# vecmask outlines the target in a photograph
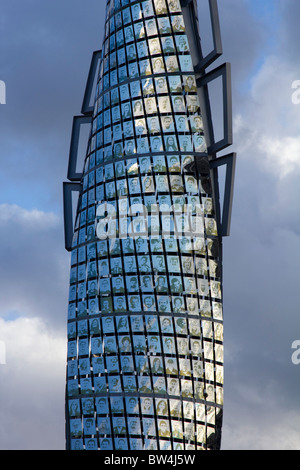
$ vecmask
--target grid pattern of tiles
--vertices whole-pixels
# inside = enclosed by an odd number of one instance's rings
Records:
[[[83,175],[82,188],[75,225],[71,263],[68,319],[67,424],[68,445],[70,449],[161,450],[203,449],[219,447],[223,399],[223,340],[221,270],[221,252],[215,217],[210,175],[206,164],[208,160],[201,113],[189,47],[179,0],[148,0],[144,1],[108,0],[104,42],[91,131]],[[203,160],[202,170],[195,168],[195,157]]]

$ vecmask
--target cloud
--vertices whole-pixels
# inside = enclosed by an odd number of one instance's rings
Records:
[[[257,389],[257,383],[252,384],[250,379],[246,380],[242,383],[238,382],[229,402],[229,406],[224,407],[224,418],[225,424],[223,430],[222,448],[225,450],[300,450],[299,437],[300,413],[287,404],[274,393],[277,389],[278,383],[266,381]]]
[[[0,365],[0,374],[1,386],[0,390],[1,412],[0,435],[0,450],[59,450],[64,448],[64,401],[66,342],[64,335],[50,329],[47,324],[37,317],[29,318],[20,317],[13,321],[6,321],[0,318],[0,340],[4,342],[6,350],[6,365]]]
[[[236,142],[239,148],[247,158],[251,158],[255,163],[269,173],[274,174],[277,178],[282,179],[300,169],[299,151],[300,147],[300,132],[297,124],[300,114],[300,107],[292,103],[292,85],[295,74],[292,64],[287,63],[281,58],[273,55],[265,58],[264,62],[252,80],[250,92],[246,101],[244,101],[243,113],[239,112],[235,117],[234,130]],[[284,73],[278,75],[277,70],[284,68]]]
[[[299,449],[299,375],[297,367],[291,363],[291,344],[299,335],[299,304],[300,224],[297,216],[300,212],[299,182],[300,170],[300,138],[299,127],[300,107],[292,104],[292,81],[298,79],[298,64],[292,59],[293,53],[284,54],[282,44],[289,44],[290,52],[295,51],[293,23],[289,23],[290,15],[296,15],[299,6],[292,2],[285,6],[280,1],[275,4],[280,23],[273,25],[278,34],[270,46],[267,36],[275,33],[270,22],[267,26],[265,40],[260,46],[260,60],[253,69],[249,60],[247,79],[237,86],[233,75],[234,129],[234,147],[238,153],[231,235],[224,243],[224,267],[225,391],[223,449]],[[233,70],[238,69],[237,57],[233,56]]]
[[[61,220],[56,214],[48,213],[34,209],[30,211],[16,205],[2,204],[0,208],[0,222],[1,226],[0,243],[0,280],[2,292],[0,310],[0,337],[1,345],[5,344],[5,364],[0,366],[0,379],[1,383],[0,400],[2,404],[0,430],[0,449],[9,450],[64,449],[64,399],[66,356],[66,321],[69,267],[63,246]]]
[[[298,73],[298,78],[300,78],[299,50],[300,36],[299,28],[297,24],[297,19],[300,13],[300,4],[292,0],[277,0],[278,4],[278,14],[280,18],[280,23],[277,30],[277,35],[279,46],[279,55],[290,63],[293,63],[294,68]]]
[[[15,205],[1,204],[0,209],[0,221],[1,225],[0,242],[1,249],[0,254],[0,280],[2,291],[6,294],[1,298],[0,315],[4,316],[13,311],[20,311],[26,316],[31,317],[38,316],[58,328],[62,328],[66,319],[65,311],[67,310],[67,293],[69,260],[64,248],[64,244],[62,220],[55,214],[36,210],[29,211]]]

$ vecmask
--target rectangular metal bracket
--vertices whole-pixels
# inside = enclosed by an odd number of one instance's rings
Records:
[[[190,47],[193,45],[191,52],[193,59],[195,73],[200,74],[212,63],[220,57],[223,53],[218,8],[217,0],[208,0],[210,13],[213,44],[213,50],[204,57],[203,58],[202,52],[201,41],[199,33],[199,25],[197,3],[195,0],[181,0],[187,35],[189,39]]]
[[[74,229],[73,209],[72,200],[72,193],[77,192],[81,193],[82,189],[82,185],[80,183],[76,183],[64,182],[63,185],[63,196],[64,218],[64,226],[65,244],[65,248],[68,252],[72,250],[72,244]]]
[[[220,23],[219,18],[218,5],[217,0],[209,0],[209,4],[211,20],[211,24],[213,41],[213,50],[202,59],[194,68],[196,73],[200,73],[206,68],[210,65],[216,60],[223,54],[223,49],[221,35]]]
[[[232,100],[231,77],[231,63],[225,63],[220,66],[197,79],[197,86],[200,88],[205,88],[208,95],[208,89],[207,84],[220,77],[222,78],[223,100],[223,133],[224,137],[217,142],[216,143],[213,135],[210,136],[211,143],[208,149],[208,153],[213,155],[227,147],[231,145],[233,141],[232,122]],[[214,132],[211,130],[212,134]]]
[[[92,115],[94,110],[93,106],[90,106],[91,95],[95,81],[96,74],[98,65],[100,61],[102,52],[101,50],[96,50],[98,51],[94,51],[92,58],[87,81],[86,86],[83,102],[81,112],[85,115]]]
[[[217,220],[218,226],[218,232],[221,237],[230,236],[230,230],[232,210],[232,204],[234,187],[234,183],[236,162],[236,153],[230,153],[230,154],[217,158],[210,160],[210,168],[216,171],[221,166],[226,165],[226,171],[223,203],[222,218],[221,220]],[[220,219],[219,217],[216,219]],[[215,180],[218,181],[218,179]]]
[[[85,116],[75,116],[73,119],[72,133],[71,137],[70,150],[69,156],[68,171],[67,176],[70,181],[80,181],[82,177],[82,173],[77,173],[76,171],[78,154],[79,140],[80,129],[81,125],[86,124],[91,124],[92,120],[92,116],[87,115]]]

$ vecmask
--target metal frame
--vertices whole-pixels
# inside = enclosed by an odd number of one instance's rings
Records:
[[[73,117],[73,122],[71,138],[69,158],[67,178],[71,181],[80,181],[82,177],[82,172],[76,172],[78,154],[80,127],[85,124],[92,124],[92,116],[88,115],[82,115]]]
[[[224,137],[217,142],[215,141],[213,133],[213,129],[211,129],[211,135],[210,137],[211,143],[208,149],[209,154],[214,154],[220,151],[229,146],[233,144],[232,117],[232,100],[231,77],[231,64],[226,62],[210,72],[197,79],[197,86],[200,88],[205,88],[208,95],[208,84],[214,80],[220,77],[222,78],[223,94],[223,133]]]
[[[94,83],[99,62],[101,60],[102,50],[98,50],[93,53],[87,80],[86,87],[81,110],[82,115],[74,116],[73,121],[70,146],[68,168],[67,173],[67,177],[70,182],[64,182],[63,187],[64,224],[65,246],[67,251],[72,251],[72,242],[74,230],[72,195],[73,192],[82,193],[82,186],[81,182],[82,178],[82,172],[77,172],[77,163],[80,132],[81,125],[92,123],[93,107],[89,106]]]
[[[210,65],[223,53],[220,28],[217,0],[209,0],[210,13],[214,48],[207,56],[203,58],[199,30],[197,5],[195,0],[180,0],[183,11],[188,37],[193,40],[189,41],[192,46],[191,54],[193,59],[195,73],[199,76],[196,81],[199,95],[202,99],[207,121],[208,139],[208,154],[212,156],[209,167],[213,170],[215,190],[218,194],[218,175],[217,168],[222,165],[227,164],[222,222],[218,216],[219,232],[220,236],[229,236],[230,227],[236,154],[231,154],[217,159],[215,154],[232,144],[232,101],[231,78],[231,67],[229,63],[225,63],[206,74],[205,69]],[[72,192],[81,192],[82,186],[80,182],[82,178],[82,172],[77,172],[77,160],[81,125],[92,123],[93,108],[90,104],[91,96],[98,66],[102,56],[102,49],[93,52],[81,110],[82,114],[73,118],[67,177],[71,183],[64,183],[64,209],[65,243],[66,248],[69,252],[72,247],[73,227]],[[223,94],[223,139],[215,142],[211,110],[208,87],[209,83],[220,77],[222,78]]]
[[[217,158],[217,153],[233,144],[232,115],[231,65],[227,62],[206,73],[206,68],[210,65],[222,55],[223,51],[217,0],[208,0],[210,11],[213,42],[213,50],[204,57],[202,53],[197,4],[196,0],[180,0],[183,12],[185,22],[186,30],[189,40],[198,90],[198,95],[200,100],[206,135],[208,151],[207,160],[209,162],[207,170],[212,173],[212,184],[215,200],[215,208],[218,227],[218,231],[220,238],[229,236],[231,219],[234,181],[236,158],[236,154],[234,153]],[[218,78],[222,78],[223,104],[223,137],[219,141],[215,141],[215,137],[212,112],[209,93],[209,84]],[[218,167],[226,164],[226,178],[224,192],[223,208],[220,207],[220,199],[218,175]],[[195,160],[199,173],[199,168],[206,160],[196,156]]]
[[[194,65],[195,73],[201,73],[219,57],[223,54],[223,49],[222,45],[220,24],[219,17],[217,0],[208,0],[209,4],[213,42],[213,50],[204,57],[203,58],[201,47],[201,40],[199,34],[198,20],[197,5],[194,0],[181,0],[181,5],[183,9],[183,13],[185,18],[185,26],[189,28],[188,34],[193,36],[194,39],[193,44],[190,40],[190,46],[196,43],[197,51],[197,60],[195,56],[194,59],[197,63]]]
[[[211,17],[211,23],[213,39],[214,49],[205,57],[202,60],[195,68],[195,72],[200,72],[206,68],[212,63],[219,57],[223,54],[223,49],[221,35],[218,7],[217,0],[209,0],[210,13]]]
[[[65,248],[68,252],[72,250],[72,242],[74,230],[73,231],[74,223],[73,215],[72,194],[74,192],[82,192],[82,187],[81,183],[63,182],[63,196],[64,218],[64,226],[65,244]]]
[[[210,167],[215,173],[220,166],[226,165],[226,171],[223,203],[222,218],[219,212],[217,219],[219,236],[223,237],[230,236],[230,231],[232,210],[232,206],[234,186],[234,182],[236,163],[236,153],[234,152],[217,158],[210,161]]]
[[[233,144],[232,117],[232,100],[231,77],[231,67],[230,63],[225,63],[208,72],[205,69],[215,61],[223,53],[217,0],[208,0],[210,11],[212,32],[214,48],[210,53],[203,57],[199,29],[198,13],[196,0],[180,0],[183,11],[186,29],[189,40],[196,78],[199,99],[200,99],[206,134],[208,153],[211,159],[215,159],[218,152]],[[212,112],[209,94],[209,84],[218,78],[222,78],[223,104],[223,138],[216,142],[215,138]],[[216,185],[218,184],[217,173],[214,171],[214,184],[217,197]]]
[[[95,79],[97,68],[99,63],[101,59],[102,50],[98,50],[93,52],[93,55],[91,61],[90,68],[87,81],[86,86],[85,92],[82,105],[81,113],[85,115],[88,115],[93,113],[93,108],[90,104],[91,96]]]

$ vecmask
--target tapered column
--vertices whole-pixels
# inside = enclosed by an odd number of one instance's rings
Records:
[[[192,22],[191,8],[195,9],[197,3],[175,0],[107,1],[104,43],[92,60],[100,60],[93,112],[86,101],[92,81],[90,75],[84,101],[85,118],[91,120],[89,144],[82,172],[76,172],[76,151],[73,144],[78,142],[78,133],[73,139],[70,156],[70,191],[79,190],[76,218],[70,235],[70,196],[66,196],[66,247],[71,253],[70,288],[68,314],[68,342],[66,408],[66,437],[68,449],[129,450],[195,450],[220,449],[223,397],[222,227],[229,228],[220,218],[217,170],[219,163],[210,131],[211,119],[204,67],[219,55],[219,47],[207,60],[202,57],[197,24]],[[232,194],[227,188],[227,210],[223,213],[229,219]],[[214,29],[216,33],[216,2],[211,1]],[[97,70],[93,61],[91,70]]]

